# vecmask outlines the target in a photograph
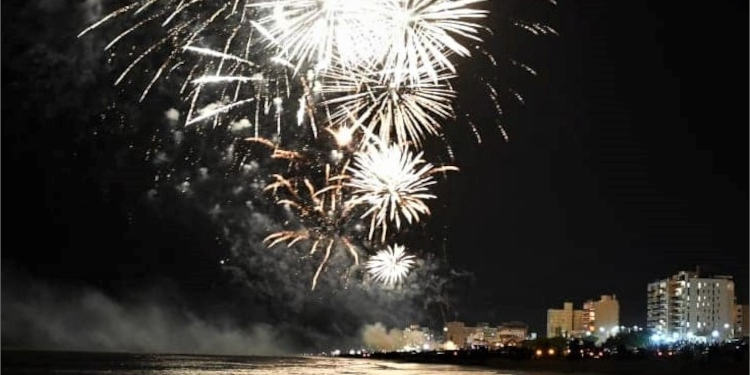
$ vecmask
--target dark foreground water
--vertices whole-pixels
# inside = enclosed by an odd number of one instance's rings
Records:
[[[2,375],[15,374],[131,374],[158,375],[199,374],[203,375],[256,374],[260,375],[335,374],[363,375],[367,374],[404,375],[436,375],[459,374],[480,375],[489,374],[532,375],[553,374],[548,372],[538,372],[494,370],[467,366],[427,364],[400,363],[376,360],[316,357],[293,357],[289,358],[273,357],[207,356],[193,355],[135,354],[104,353],[52,352],[2,351]]]

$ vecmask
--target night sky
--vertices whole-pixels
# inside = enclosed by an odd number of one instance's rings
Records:
[[[533,330],[543,333],[547,309],[613,292],[620,300],[622,324],[645,324],[646,283],[698,265],[706,272],[735,276],[739,302],[748,303],[748,45],[746,1],[719,1],[707,3],[648,1],[561,1],[556,8],[528,0],[497,7],[509,17],[538,19],[555,27],[560,36],[535,38],[517,30],[509,35],[506,48],[514,57],[535,67],[538,77],[511,77],[514,88],[525,96],[525,106],[510,104],[505,125],[511,138],[507,143],[497,134],[485,134],[481,146],[458,138],[454,144],[461,172],[448,178],[428,229],[432,244],[442,243],[452,267],[474,274],[454,299],[452,317],[471,322],[527,321]],[[134,100],[112,88],[113,68],[84,41],[75,39],[93,2],[50,0],[2,6],[2,203],[2,238],[3,294],[23,294],[26,280],[94,289],[121,300],[159,284],[186,304],[217,311],[231,304],[233,285],[218,263],[228,255],[227,244],[219,239],[219,231],[205,213],[168,196],[156,210],[144,197],[154,178],[149,164],[126,151],[133,139],[148,139],[147,129],[124,137],[119,123],[100,115],[115,101]],[[157,101],[135,106],[141,118],[165,112],[169,104]]]

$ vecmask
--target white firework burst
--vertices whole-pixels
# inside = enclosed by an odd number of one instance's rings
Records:
[[[440,70],[447,69],[455,73],[455,68],[448,57],[454,53],[463,57],[469,57],[471,51],[456,38],[462,38],[480,42],[479,33],[481,26],[473,21],[487,16],[488,11],[474,8],[478,4],[486,0],[390,0],[385,2],[388,8],[386,12],[390,20],[389,28],[383,28],[389,32],[387,53],[383,61],[383,74],[390,75],[397,85],[405,80],[417,82],[423,79],[425,73],[437,83]]]
[[[367,150],[357,153],[354,158],[353,166],[346,168],[352,174],[346,186],[352,188],[352,198],[347,201],[347,206],[352,208],[361,205],[367,206],[361,218],[371,217],[369,238],[371,240],[377,227],[381,229],[381,241],[385,241],[389,223],[394,223],[399,230],[404,219],[409,224],[420,221],[420,215],[429,215],[430,211],[425,201],[437,197],[430,192],[429,187],[437,182],[432,174],[447,170],[458,170],[454,167],[436,167],[422,159],[422,153],[415,154],[405,147],[393,144],[387,145],[381,144],[369,146]]]
[[[381,30],[387,19],[383,0],[272,0],[247,4],[251,7],[266,10],[270,13],[253,24],[270,42],[280,48],[282,56],[293,63],[298,70],[303,63],[312,63],[322,69],[335,62],[347,66],[373,60],[377,53],[373,46],[385,44],[382,39],[388,35]]]
[[[474,20],[486,17],[488,11],[475,8],[477,4],[486,0],[271,0],[247,4],[248,7],[264,9],[270,13],[253,24],[270,42],[280,48],[284,58],[294,62],[297,68],[306,61],[323,68],[338,65],[348,68],[357,66],[378,67],[381,79],[399,84],[406,80],[416,82],[427,77],[436,83],[441,69],[456,70],[448,58],[452,53],[466,58],[471,52],[458,39],[481,41],[478,35],[481,28]]]
[[[333,69],[322,74],[320,92],[332,98],[322,103],[324,106],[333,107],[329,120],[333,125],[351,127],[364,131],[364,141],[373,135],[385,142],[395,142],[402,145],[413,144],[419,147],[423,139],[430,135],[437,135],[441,127],[441,121],[454,116],[452,103],[457,93],[446,83],[455,76],[441,72],[438,83],[434,83],[423,73],[420,80],[398,85],[393,82],[384,83],[379,80],[377,72],[363,69],[354,72]]]
[[[416,264],[415,256],[406,254],[404,246],[396,244],[392,246],[389,245],[386,249],[379,251],[366,262],[365,266],[374,279],[388,286],[392,286],[402,281],[408,274],[410,270]]]

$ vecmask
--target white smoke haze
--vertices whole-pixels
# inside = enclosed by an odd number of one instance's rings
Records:
[[[365,347],[371,350],[378,351],[393,351],[402,348],[404,345],[404,338],[402,330],[395,328],[387,329],[383,324],[378,322],[378,323],[365,325],[362,331],[362,342]]]
[[[2,327],[3,348],[86,351],[249,355],[276,355],[288,353],[274,328],[266,324],[255,324],[248,326],[240,326],[225,318],[202,319],[188,311],[169,306],[167,301],[154,300],[129,303],[121,303],[94,289],[79,289],[71,291],[36,282],[25,284],[23,292],[6,289],[19,287],[15,281],[4,280]]]
[[[244,130],[252,127],[252,125],[248,119],[244,118],[238,121],[235,121],[230,124],[230,128],[232,132],[240,132]]]

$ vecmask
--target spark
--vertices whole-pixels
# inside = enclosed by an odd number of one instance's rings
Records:
[[[257,82],[263,80],[262,76],[229,76],[211,75],[207,75],[196,78],[191,82],[194,84],[207,84],[214,83],[237,82]]]
[[[430,215],[430,210],[424,201],[437,198],[428,188],[437,182],[432,175],[441,171],[458,170],[454,167],[436,167],[422,159],[423,152],[416,154],[405,147],[392,144],[387,146],[381,143],[371,146],[365,151],[355,154],[353,165],[346,169],[351,173],[351,177],[345,185],[353,189],[352,198],[346,202],[348,207],[364,205],[365,211],[360,218],[371,217],[369,235],[369,239],[373,238],[375,230],[379,227],[381,232],[381,242],[385,242],[389,223],[395,223],[396,229],[400,229],[403,220],[410,224],[419,221],[421,215]]]
[[[414,255],[407,255],[405,251],[405,247],[401,245],[395,244],[389,245],[386,249],[379,251],[368,260],[365,265],[369,273],[373,276],[375,280],[381,282],[385,285],[392,286],[402,281],[408,274],[410,270],[415,264]]]
[[[190,125],[197,122],[225,113],[234,108],[250,102],[254,101],[254,98],[247,99],[235,102],[225,105],[209,105],[198,112],[202,113],[198,116],[187,121],[186,120],[186,125]]]
[[[333,137],[336,143],[339,148],[344,148],[349,146],[353,140],[353,134],[356,128],[344,126],[340,126],[334,130],[331,128],[325,128]]]
[[[224,59],[232,60],[252,66],[256,65],[255,63],[235,55],[229,54],[222,52],[216,51],[208,48],[204,48],[191,46],[186,46],[182,48],[186,51],[194,52],[194,53],[211,57],[218,57]]]
[[[536,36],[547,35],[559,35],[555,29],[548,25],[536,22],[528,22],[521,20],[517,20],[514,25],[522,29],[531,33]]]

